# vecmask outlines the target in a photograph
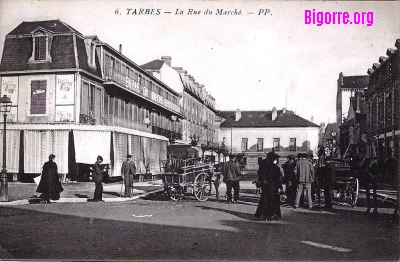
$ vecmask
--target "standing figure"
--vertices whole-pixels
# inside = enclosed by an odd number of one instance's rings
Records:
[[[223,175],[224,182],[226,183],[227,193],[227,199],[228,203],[237,203],[237,202],[239,198],[239,189],[240,191],[239,177],[241,174],[240,170],[239,165],[238,163],[234,161],[235,157],[235,155],[229,155],[230,160],[222,165],[221,170],[222,175]],[[234,191],[234,195],[233,200],[235,201],[232,201],[232,188]]]
[[[303,192],[303,190],[306,190],[308,201],[308,209],[312,209],[313,205],[311,193],[311,183],[313,183],[314,179],[314,168],[311,162],[307,160],[307,154],[301,154],[299,159],[296,164],[295,170],[294,170],[298,180],[299,185],[298,183],[296,198],[294,208],[299,208],[300,198]]]
[[[103,161],[103,160],[102,156],[98,156],[93,168],[93,181],[95,182],[95,186],[94,197],[91,201],[96,202],[103,201],[102,199],[103,187],[102,183],[103,179],[103,175],[106,171],[106,166],[101,164]]]
[[[286,186],[287,201],[290,205],[294,205],[297,185],[296,184],[296,177],[294,171],[296,164],[295,160],[293,155],[288,155],[287,160],[283,165],[284,175],[284,181],[283,181]]]
[[[49,157],[49,161],[44,164],[42,168],[42,173],[40,182],[36,191],[39,193],[42,193],[40,197],[46,202],[44,203],[50,203],[50,199],[53,200],[57,200],[60,198],[60,194],[63,190],[60,180],[59,182],[58,169],[57,165],[54,161],[56,155],[50,154]]]
[[[279,190],[283,192],[282,182],[281,178],[280,169],[274,162],[276,158],[275,153],[269,152],[266,159],[261,161],[258,172],[258,177],[261,189],[261,195],[258,206],[256,211],[255,216],[260,219],[273,220],[277,220],[281,219],[280,200],[279,194]]]
[[[320,161],[320,167],[317,168],[315,173],[315,177],[318,183],[319,190],[318,191],[318,201],[320,205],[320,194],[321,190],[319,189],[323,189],[324,193],[324,202],[325,204],[323,208],[330,209],[332,208],[332,196],[333,186],[335,185],[336,181],[336,169],[334,163],[330,162],[331,163],[327,162],[324,156],[321,156]]]
[[[122,163],[121,172],[121,176],[123,177],[125,188],[125,192],[124,197],[131,197],[133,193],[133,184],[134,176],[136,173],[136,168],[135,163],[131,161],[132,156],[128,154],[127,156],[127,160]]]

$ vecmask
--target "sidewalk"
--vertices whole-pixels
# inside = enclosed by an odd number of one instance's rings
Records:
[[[156,181],[134,182],[133,189],[133,197],[128,198],[124,198],[120,196],[122,185],[122,183],[108,183],[110,184],[103,183],[103,200],[106,202],[116,202],[127,201],[158,192],[163,191],[162,180],[154,180]],[[0,206],[9,205],[20,205],[34,203],[38,203],[40,193],[36,193],[37,185],[34,183],[8,182],[8,188],[9,202],[0,202]],[[51,202],[59,203],[72,202],[87,202],[88,199],[92,199],[94,194],[95,186],[94,182],[76,182],[78,183],[62,184],[64,190],[61,194],[60,199],[55,201],[51,200]]]

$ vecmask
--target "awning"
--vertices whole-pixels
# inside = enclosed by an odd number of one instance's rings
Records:
[[[93,164],[96,162],[97,156],[103,156],[103,164],[110,164],[110,150],[111,136],[111,132],[93,131],[78,131],[74,130],[73,132],[74,138],[76,163]]]
[[[58,172],[64,174],[68,173],[68,131],[50,130],[46,130],[36,131],[24,130],[24,173],[41,173],[41,169],[44,163],[48,161],[48,156],[53,153],[56,157],[54,161],[56,162],[58,168]]]
[[[18,173],[19,171],[19,161],[20,139],[20,131],[18,130],[7,130],[6,133],[6,165],[7,173]],[[3,150],[3,131],[0,131],[0,149]],[[3,155],[1,152],[0,157],[0,161],[1,167],[3,164]]]

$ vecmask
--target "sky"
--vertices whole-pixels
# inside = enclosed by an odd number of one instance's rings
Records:
[[[127,0],[123,1],[101,0],[62,0],[0,0],[0,50],[3,50],[5,36],[22,22],[58,19],[70,25],[84,35],[97,35],[99,39],[117,49],[121,43],[123,54],[139,65],[166,56],[172,56],[172,67],[181,67],[186,70],[215,98],[217,110],[270,110],[274,107],[278,109],[286,108],[309,120],[313,117],[315,123],[333,123],[336,118],[336,100],[337,80],[341,71],[345,76],[358,75],[367,75],[367,70],[383,56],[388,48],[394,47],[395,41],[400,38],[400,2],[384,2],[346,1],[342,2],[318,1],[180,1],[149,1]],[[339,15],[332,12],[348,12],[353,24],[343,24],[343,14],[338,25]],[[152,14],[140,14],[140,9],[155,9]],[[312,18],[312,14],[325,18],[323,24]],[[354,19],[354,14],[361,14],[358,25]],[[218,11],[232,11],[231,14],[217,14]],[[364,25],[361,20],[362,12],[370,12],[364,15]],[[326,23],[330,16],[331,24]],[[331,21],[335,15],[335,24]],[[205,14],[210,10],[213,14]]]

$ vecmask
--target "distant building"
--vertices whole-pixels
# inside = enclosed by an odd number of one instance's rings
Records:
[[[286,109],[278,110],[274,107],[271,111],[240,111],[239,109],[235,111],[219,111],[218,115],[222,120],[218,136],[218,141],[224,141],[231,153],[244,153],[247,158],[247,169],[258,169],[258,157],[266,157],[265,152],[273,151],[281,156],[283,162],[286,156],[312,152],[316,157],[318,142],[319,126],[301,117]]]
[[[369,80],[369,76],[344,76],[340,72],[338,81],[337,100],[337,117],[339,132],[337,133],[336,140],[339,151],[339,155],[338,156],[343,158],[348,157],[354,154],[361,155],[366,155],[365,143],[366,123],[366,107],[364,94],[368,87]],[[343,115],[341,106],[345,99],[348,99],[348,108],[346,108],[347,112]],[[343,93],[348,93],[345,98],[343,98]],[[364,141],[361,141],[362,137],[364,137]]]
[[[374,63],[372,68],[368,69],[369,79],[369,83],[368,90],[365,92],[367,108],[368,144],[369,156],[384,156],[393,155],[399,159],[400,153],[400,101],[400,38],[395,41],[395,48],[391,48],[387,49],[386,56],[381,56],[378,63]]]
[[[206,91],[204,86],[195,81],[194,77],[190,75],[180,67],[172,67],[171,62],[172,58],[169,56],[164,56],[159,60],[154,60],[143,65],[141,67],[172,88],[181,95],[179,103],[182,109],[182,113],[184,117],[181,121],[182,131],[182,143],[190,143],[194,135],[200,137],[198,144],[204,144],[216,142],[215,114],[216,116],[215,103],[215,99]]]

